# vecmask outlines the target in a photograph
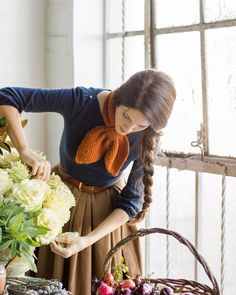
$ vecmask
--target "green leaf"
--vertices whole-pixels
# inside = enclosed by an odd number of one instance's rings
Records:
[[[4,141],[4,137],[7,136],[6,127],[1,127],[0,130],[0,140],[3,141]]]
[[[28,119],[23,119],[25,120],[21,120],[21,124],[23,128],[27,125],[28,121]]]
[[[30,264],[31,270],[35,272],[35,273],[37,272],[37,268],[32,254],[29,252],[22,249],[22,252],[24,256],[25,256],[27,260]]]
[[[17,241],[15,240],[13,240],[13,243],[11,245],[10,260],[11,259],[17,255]]]
[[[7,140],[5,141],[3,141],[11,147],[14,148],[14,144],[11,142],[13,141]]]
[[[6,120],[5,116],[1,116],[3,117],[0,117],[0,127],[4,127],[6,124]]]
[[[9,203],[11,204],[6,204],[5,208],[4,212],[5,210],[6,218],[7,218],[6,221],[6,228],[8,228],[9,224],[9,223],[11,219],[12,218],[24,212],[24,208],[20,207],[19,204],[15,203]]]
[[[2,227],[0,227],[0,243],[2,240]]]
[[[14,231],[18,231],[20,227],[20,226],[25,218],[25,214],[23,212],[19,214],[14,216],[9,220],[8,224],[8,228]]]
[[[39,235],[45,235],[49,230],[48,228],[41,226],[24,226],[24,230],[27,234],[27,235],[31,237],[35,237]]]
[[[0,142],[0,148],[2,148],[8,151],[9,152],[11,152],[11,148],[10,147],[7,143],[3,142]]]
[[[17,232],[9,231],[8,233],[10,234],[8,235],[15,239],[19,240],[23,240],[27,239],[27,234],[23,231]]]
[[[2,142],[6,142],[5,141],[7,137],[7,133],[8,132],[4,131],[4,128],[0,128],[0,139]]]
[[[29,238],[25,240],[27,243],[28,244],[31,246],[36,247],[38,247],[42,245],[40,243],[36,241],[31,238]]]
[[[25,241],[21,240],[19,241],[18,241],[21,246],[22,250],[22,251],[29,252],[30,252],[30,247]]]
[[[0,251],[2,251],[6,249],[12,244],[13,240],[9,240],[7,241],[1,245],[0,246]]]

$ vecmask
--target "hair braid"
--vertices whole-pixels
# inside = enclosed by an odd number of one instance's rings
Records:
[[[153,167],[156,155],[156,152],[158,139],[161,134],[162,133],[156,133],[152,128],[148,128],[143,137],[141,144],[141,155],[144,175],[143,176],[144,191],[144,195],[142,211],[140,212],[133,218],[130,220],[130,224],[142,221],[144,219],[152,201],[152,191],[153,179],[152,179],[154,172],[154,167]]]
[[[144,186],[143,210],[130,220],[130,224],[140,221],[144,218],[152,200],[152,190],[151,190],[153,183],[152,177],[154,173],[153,163],[154,163],[158,138],[162,135],[161,130],[166,127],[169,118],[171,114],[176,96],[176,90],[172,79],[165,73],[152,69],[147,69],[136,73],[132,76],[116,90],[115,100],[115,104],[117,107],[124,106],[140,111],[147,119],[151,126],[145,130],[141,146],[141,164],[140,169],[143,169],[143,174],[142,178]]]

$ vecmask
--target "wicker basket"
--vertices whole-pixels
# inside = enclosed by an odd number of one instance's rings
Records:
[[[178,279],[161,278],[153,279],[147,278],[149,279],[142,279],[142,281],[147,281],[155,285],[162,284],[171,288],[174,292],[179,293],[183,293],[190,292],[194,294],[199,294],[210,295],[208,294],[216,295],[220,295],[218,284],[214,276],[204,258],[200,255],[192,244],[186,239],[179,234],[173,231],[165,229],[159,228],[152,228],[148,229],[142,229],[138,230],[130,235],[119,242],[111,249],[107,255],[106,262],[105,260],[104,267],[105,273],[108,271],[112,258],[117,250],[128,242],[137,238],[140,237],[155,233],[158,233],[172,236],[177,239],[180,243],[184,244],[192,253],[200,264],[201,264],[205,271],[212,284],[213,288],[208,286],[192,280]]]

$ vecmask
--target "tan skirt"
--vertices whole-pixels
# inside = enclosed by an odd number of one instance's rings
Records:
[[[69,258],[65,259],[51,252],[49,246],[43,246],[39,248],[37,268],[38,268],[37,277],[43,277],[49,279],[54,278],[62,282],[64,286],[67,290],[71,291],[73,295],[91,295],[91,283],[93,277],[102,278],[104,272],[103,265],[108,251],[113,247],[122,239],[131,233],[133,230],[126,224],[98,241],[94,244]],[[119,188],[124,185],[124,180],[122,183],[98,193],[87,193],[81,192],[76,188],[65,182],[69,186],[76,199],[76,206],[72,208],[70,221],[64,226],[63,231],[75,231],[79,232],[81,236],[87,235],[103,221],[111,213],[112,202],[116,197]],[[112,261],[111,268],[120,262],[120,258],[123,256],[125,260],[125,264],[128,266],[130,275],[142,274],[142,269],[140,245],[139,240],[137,239],[128,243],[120,250]],[[56,166],[53,171],[60,175]]]

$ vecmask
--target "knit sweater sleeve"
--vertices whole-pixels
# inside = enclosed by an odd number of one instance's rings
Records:
[[[113,209],[118,208],[122,209],[126,211],[130,218],[134,216],[139,212],[142,210],[143,199],[144,193],[144,187],[142,179],[143,179],[143,171],[140,157],[139,159],[135,160],[134,162],[127,181],[127,184],[117,196],[114,203],[113,208]]]
[[[26,112],[56,112],[61,114],[64,116],[70,116],[75,110],[75,108],[78,113],[78,109],[82,108],[86,97],[84,88],[78,87],[76,88],[54,89],[32,88],[14,87],[9,87],[0,89],[0,105],[9,105],[17,108],[19,112],[25,111]]]

